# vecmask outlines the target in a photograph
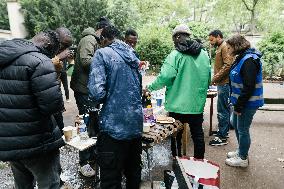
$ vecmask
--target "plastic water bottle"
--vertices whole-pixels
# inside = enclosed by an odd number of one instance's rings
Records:
[[[158,107],[161,107],[162,106],[163,96],[161,91],[158,91],[156,95],[156,103]]]
[[[79,130],[79,134],[80,140],[87,140],[88,138],[87,128],[85,123],[84,120],[81,120],[80,124],[78,128]]]

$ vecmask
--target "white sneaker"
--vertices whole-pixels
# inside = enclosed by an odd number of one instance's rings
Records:
[[[234,157],[226,159],[225,163],[230,166],[237,167],[248,167],[248,159],[244,160],[242,159],[238,156],[237,156],[235,157]]]
[[[234,151],[232,151],[227,153],[227,157],[230,158],[237,157],[238,155],[238,150]]]
[[[85,165],[81,167],[82,166],[79,166],[79,170],[82,175],[86,177],[91,177],[95,175],[96,174],[94,169],[88,164]]]

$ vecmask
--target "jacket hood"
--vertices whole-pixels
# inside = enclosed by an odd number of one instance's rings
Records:
[[[254,54],[258,56],[260,59],[262,56],[262,54],[254,48],[250,48],[248,49],[243,53],[246,54]]]
[[[88,35],[92,35],[95,36],[96,35],[95,32],[96,32],[94,28],[90,27],[86,28],[82,33],[83,38],[84,37]]]
[[[180,43],[177,43],[175,47],[177,51],[178,51],[185,54],[192,55],[199,55],[201,51],[202,47],[202,44],[198,42],[195,40],[189,39],[189,40],[178,42]]]
[[[133,68],[137,68],[138,69],[139,64],[139,60],[136,56],[134,52],[134,49],[130,47],[130,46],[123,42],[119,40],[116,40],[111,44],[108,46],[118,53],[121,57],[127,64]]]
[[[8,65],[12,63],[15,59],[24,54],[31,52],[38,52],[41,50],[35,46],[32,42],[24,39],[14,39],[12,40],[8,40],[1,43],[0,44],[0,68]]]

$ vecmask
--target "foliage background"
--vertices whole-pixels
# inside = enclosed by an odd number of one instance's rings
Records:
[[[9,30],[10,26],[9,25],[8,14],[7,10],[6,1],[4,0],[0,0],[0,29]]]
[[[132,28],[137,30],[139,34],[139,42],[137,47],[137,51],[140,55],[141,59],[150,61],[154,69],[158,69],[167,55],[174,48],[171,39],[171,32],[175,25],[181,23],[185,23],[189,25],[193,33],[192,37],[201,39],[204,43],[204,47],[208,47],[207,36],[209,31],[217,28],[222,30],[227,37],[235,33],[249,34],[254,34],[266,36],[259,46],[264,55],[264,71],[266,75],[272,75],[276,74],[276,70],[281,67],[281,52],[279,56],[279,50],[283,52],[282,36],[278,31],[284,31],[284,0],[174,0],[162,0],[158,1],[148,0],[55,0],[51,1],[47,0],[20,0],[24,13],[26,26],[30,37],[42,30],[49,29],[54,29],[60,26],[66,26],[72,31],[76,44],[80,40],[81,32],[88,27],[95,27],[98,18],[102,16],[107,16],[122,32],[128,28]],[[9,29],[9,25],[5,0],[0,0],[0,28],[5,29]],[[275,39],[279,36],[279,40]]]
[[[268,34],[258,45],[259,49],[263,54],[263,72],[265,76],[271,78],[269,79],[273,79],[273,76],[284,76],[284,32],[282,31],[278,31]]]
[[[52,0],[54,1],[46,0],[21,0],[21,4],[24,11],[25,20],[25,24],[27,29],[29,33],[29,37],[33,36],[40,31],[48,29],[55,29],[61,26],[65,26],[71,30],[77,43],[81,36],[81,33],[85,28],[90,27],[95,27],[98,18],[106,15],[107,11],[107,2],[103,0]]]

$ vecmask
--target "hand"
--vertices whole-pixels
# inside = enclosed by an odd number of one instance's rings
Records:
[[[149,89],[148,89],[146,85],[146,89],[145,87],[142,91],[143,96],[148,96],[150,93]]]
[[[69,50],[70,52],[68,58],[69,59],[74,59],[75,52],[73,51],[75,50]]]
[[[65,50],[61,52],[56,56],[59,57],[60,60],[63,60],[67,58],[70,58],[74,55],[72,53],[69,49],[65,49]]]
[[[235,114],[239,116],[241,115],[241,113],[234,111],[234,115]]]
[[[95,31],[95,35],[98,37],[100,37],[101,33],[103,29],[99,29]]]
[[[149,69],[149,62],[147,61],[140,61],[139,63],[139,67],[140,71],[141,69],[145,70]]]

